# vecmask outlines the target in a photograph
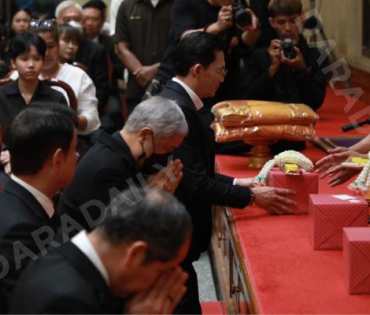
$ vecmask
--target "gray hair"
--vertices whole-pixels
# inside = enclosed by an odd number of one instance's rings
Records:
[[[138,131],[142,128],[147,127],[151,128],[154,134],[159,138],[168,138],[175,134],[186,135],[188,131],[188,126],[184,114],[176,102],[159,96],[155,96],[137,105],[129,117],[124,128],[129,133]]]
[[[136,241],[144,241],[149,245],[146,257],[146,262],[157,261],[167,261],[175,257],[186,240],[191,239],[193,228],[191,218],[184,205],[179,202],[174,196],[163,191],[146,189],[135,190],[127,189],[118,196],[119,204],[115,212],[108,208],[108,217],[97,227],[96,231],[101,233],[104,237],[111,245],[116,246],[123,243],[129,244]]]
[[[72,7],[77,9],[80,11],[81,15],[83,14],[83,10],[81,5],[78,3],[72,0],[68,0],[61,2],[56,8],[55,13],[55,17],[58,18],[62,11],[68,8]]]

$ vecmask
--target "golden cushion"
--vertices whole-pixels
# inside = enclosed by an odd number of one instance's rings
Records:
[[[261,101],[242,100],[240,101],[227,101],[221,102],[213,106],[212,111],[215,116],[216,122],[221,122],[223,126],[228,127],[267,125],[277,124],[282,125],[288,124],[297,125],[304,125],[315,124],[319,117],[311,108],[304,104],[288,104],[275,102]]]
[[[309,138],[313,137],[315,132],[313,125],[289,125],[285,124],[277,125],[264,125],[244,127],[228,128],[219,123],[213,123],[212,126],[215,132],[215,136],[216,142],[222,143],[232,141],[245,141],[257,139],[263,139],[276,140],[283,139],[295,141],[304,141]]]

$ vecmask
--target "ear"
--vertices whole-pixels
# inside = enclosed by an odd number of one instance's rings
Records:
[[[125,263],[126,268],[134,268],[143,264],[146,259],[148,247],[147,243],[143,241],[136,241],[128,246],[126,252],[124,263]]]
[[[62,167],[63,163],[65,159],[65,155],[61,148],[58,148],[54,153],[51,158],[51,161],[53,169],[59,171]]]
[[[192,72],[194,76],[198,76],[203,68],[204,67],[200,64],[196,64],[194,67],[193,65]]]
[[[153,132],[150,127],[145,127],[141,129],[140,129],[138,133],[139,141],[141,143],[143,143],[148,136],[154,133]]]
[[[16,70],[15,59],[10,59],[12,69],[15,70]]]
[[[270,24],[273,29],[275,29],[275,25],[274,20],[273,18],[269,17],[269,19],[268,19]]]

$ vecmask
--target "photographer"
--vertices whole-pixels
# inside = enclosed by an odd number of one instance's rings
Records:
[[[326,61],[319,64],[319,61],[322,57],[318,49],[313,47],[309,47],[306,41],[300,33],[300,25],[298,20],[302,12],[302,5],[301,0],[271,0],[269,6],[270,16],[269,20],[272,27],[277,32],[278,38],[271,41],[269,48],[256,50],[247,66],[246,97],[249,99],[255,99],[284,102],[289,103],[304,103],[316,110],[321,106],[324,100],[326,92],[326,83],[325,76],[322,70],[326,65]]]
[[[203,31],[217,35],[223,38],[226,43],[225,55],[226,61],[226,66],[228,70],[225,81],[217,93],[216,97],[206,101],[206,107],[208,104],[208,115],[210,106],[221,100],[240,98],[241,92],[239,75],[240,69],[240,60],[242,53],[257,42],[260,36],[259,21],[257,17],[248,7],[244,0],[178,0],[174,2],[171,19],[172,40],[162,60],[155,79],[162,85],[174,75],[172,67],[172,53],[178,41],[189,33],[197,31]],[[235,20],[236,15],[246,18],[246,25],[237,24]],[[210,114],[205,122],[209,125],[213,119]],[[158,90],[153,92],[158,93]]]

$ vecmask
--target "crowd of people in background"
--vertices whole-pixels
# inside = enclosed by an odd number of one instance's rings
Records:
[[[216,147],[212,128],[211,106],[223,100],[250,99],[306,104],[316,111],[323,104],[326,91],[326,79],[322,71],[325,64],[316,62],[323,54],[315,47],[310,46],[300,32],[301,0],[111,0],[109,25],[107,7],[103,0],[89,0],[81,5],[74,0],[54,1],[54,15],[30,12],[30,7],[16,6],[8,24],[1,27],[0,64],[0,125],[5,135],[0,158],[0,264],[0,311],[14,313],[168,313],[201,314],[196,273],[192,264],[209,245],[212,229],[211,207],[217,204],[243,209],[254,203],[273,215],[289,214],[293,191],[268,187],[254,187],[251,179],[215,175],[215,153],[233,151],[235,147]],[[279,144],[280,150],[305,147],[289,142]],[[283,45],[286,41],[291,43],[289,56]],[[234,144],[244,151],[248,149],[244,144]]]

